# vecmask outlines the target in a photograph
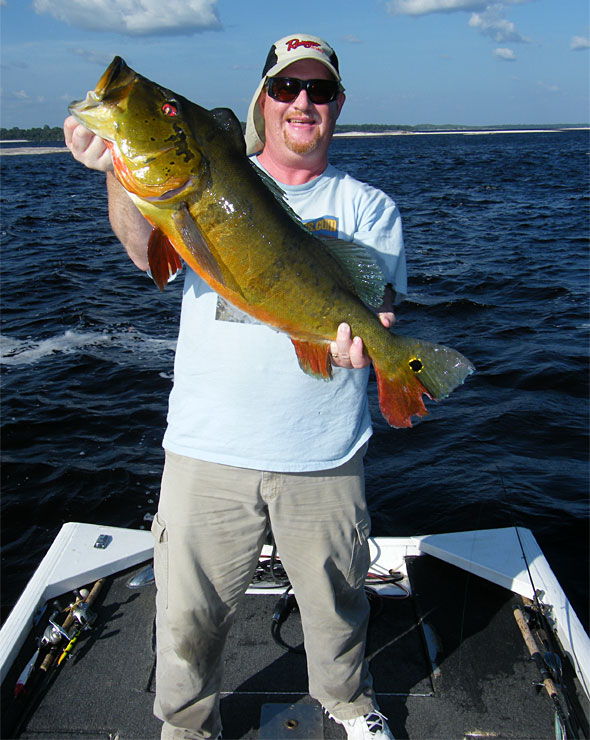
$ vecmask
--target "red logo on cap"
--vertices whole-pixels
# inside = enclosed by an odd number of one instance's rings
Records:
[[[294,50],[302,46],[308,49],[313,48],[317,48],[317,50],[323,53],[323,50],[320,43],[308,40],[302,41],[296,38],[288,41],[287,44],[287,51]]]

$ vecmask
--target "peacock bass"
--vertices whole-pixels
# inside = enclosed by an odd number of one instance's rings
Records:
[[[207,110],[134,72],[117,56],[85,99],[71,104],[70,112],[78,121],[105,140],[111,151],[116,176],[153,229],[148,246],[149,270],[160,288],[181,268],[181,258],[219,294],[247,314],[289,335],[303,371],[319,378],[331,379],[330,344],[341,322],[349,323],[353,336],[361,337],[376,373],[381,411],[390,425],[397,427],[411,426],[411,416],[427,414],[422,396],[440,401],[475,370],[468,360],[450,348],[392,333],[382,325],[372,309],[382,302],[385,279],[364,248],[335,240],[326,243],[309,233],[285,203],[276,184],[259,172],[246,156],[241,124],[229,109]]]

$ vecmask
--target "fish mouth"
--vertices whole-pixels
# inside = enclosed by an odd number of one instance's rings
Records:
[[[105,116],[104,106],[116,105],[127,98],[131,86],[138,76],[125,62],[121,57],[116,55],[99,80],[94,90],[89,91],[84,99],[72,102],[69,106],[69,112],[81,123],[109,140],[111,138],[101,133],[99,123]]]
[[[97,97],[102,98],[108,92],[114,88],[121,87],[122,83],[126,85],[135,77],[136,73],[128,67],[124,60],[120,56],[115,56],[110,64],[101,77],[96,86],[94,92]]]

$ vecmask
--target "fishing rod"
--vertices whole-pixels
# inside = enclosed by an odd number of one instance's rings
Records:
[[[102,585],[102,580],[97,582],[85,601],[77,605],[71,612],[77,624],[70,636],[68,643],[57,660],[57,666],[60,666],[65,659],[69,659],[74,648],[82,632],[91,629],[96,619],[96,613],[92,612],[89,607],[95,599]]]
[[[16,702],[21,703],[26,700],[13,732],[17,734],[21,731],[30,717],[40,696],[55,676],[58,670],[65,660],[69,658],[82,632],[91,629],[96,619],[96,615],[90,608],[97,597],[104,583],[104,579],[100,579],[93,584],[92,590],[82,589],[74,591],[74,601],[65,609],[66,615],[61,625],[57,620],[60,613],[59,602],[54,602],[55,609],[48,620],[48,625],[39,641],[37,649],[21,673],[16,683],[14,693]]]
[[[104,583],[104,579],[99,579],[94,585],[91,591],[83,594],[79,593],[73,603],[68,609],[68,613],[62,625],[58,625],[50,619],[50,634],[58,639],[48,638],[52,643],[49,651],[38,669],[47,673],[57,658],[57,666],[61,665],[67,653],[69,655],[81,632],[90,629],[96,618],[95,614],[90,611],[90,607],[95,600]],[[60,654],[60,650],[62,643],[62,637],[68,641],[65,650]],[[75,628],[70,635],[69,630],[75,626]]]
[[[527,622],[522,610],[517,605],[513,612],[531,658],[538,668],[540,672],[543,685],[552,702],[555,713],[555,732],[556,740],[565,740],[579,738],[580,729],[563,684],[559,650],[549,644],[553,636],[553,629],[546,615],[547,608],[540,602],[538,589],[536,587],[518,526],[514,525],[522,556],[526,569],[531,587],[533,596],[530,610],[539,625],[540,638],[545,651],[542,655],[530,626],[532,619]],[[508,496],[501,469],[497,466],[504,494]]]
[[[531,657],[537,666],[541,675],[543,685],[553,704],[556,717],[556,739],[563,740],[579,737],[574,733],[569,716],[569,711],[567,716],[562,707],[558,690],[549,673],[546,663],[540,651],[523,613],[519,606],[516,606],[513,613]]]
[[[555,716],[556,736],[557,740],[574,739],[580,737],[580,728],[564,687],[559,650],[555,645],[550,644],[554,639],[553,629],[547,617],[547,608],[539,601],[539,590],[536,588],[518,526],[515,528],[517,537],[531,586],[533,597],[531,604],[531,612],[537,623],[536,628],[532,618],[527,622],[522,611],[515,607],[514,614],[532,659],[539,669],[544,687],[554,706]],[[531,623],[535,627],[545,651],[542,655],[530,627]]]

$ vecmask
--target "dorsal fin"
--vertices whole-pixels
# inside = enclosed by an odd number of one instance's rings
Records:
[[[351,282],[351,289],[366,305],[376,308],[382,305],[386,286],[386,280],[380,267],[368,251],[363,245],[339,239],[315,237],[321,241],[325,248],[339,264]]]
[[[381,269],[367,249],[362,245],[331,237],[322,238],[312,234],[299,217],[287,203],[285,193],[279,184],[269,175],[251,160],[252,166],[263,182],[293,221],[309,234],[320,241],[324,247],[339,264],[349,282],[349,289],[353,292],[366,304],[374,308],[378,308],[383,303],[386,281]]]
[[[238,149],[241,154],[246,154],[246,146],[241,124],[231,109],[227,108],[216,108],[209,111],[217,124],[228,136],[228,137]]]
[[[286,195],[280,184],[276,181],[268,174],[258,166],[250,159],[251,165],[258,176],[284,210],[298,226],[305,229],[305,226],[299,217],[286,201]]]

